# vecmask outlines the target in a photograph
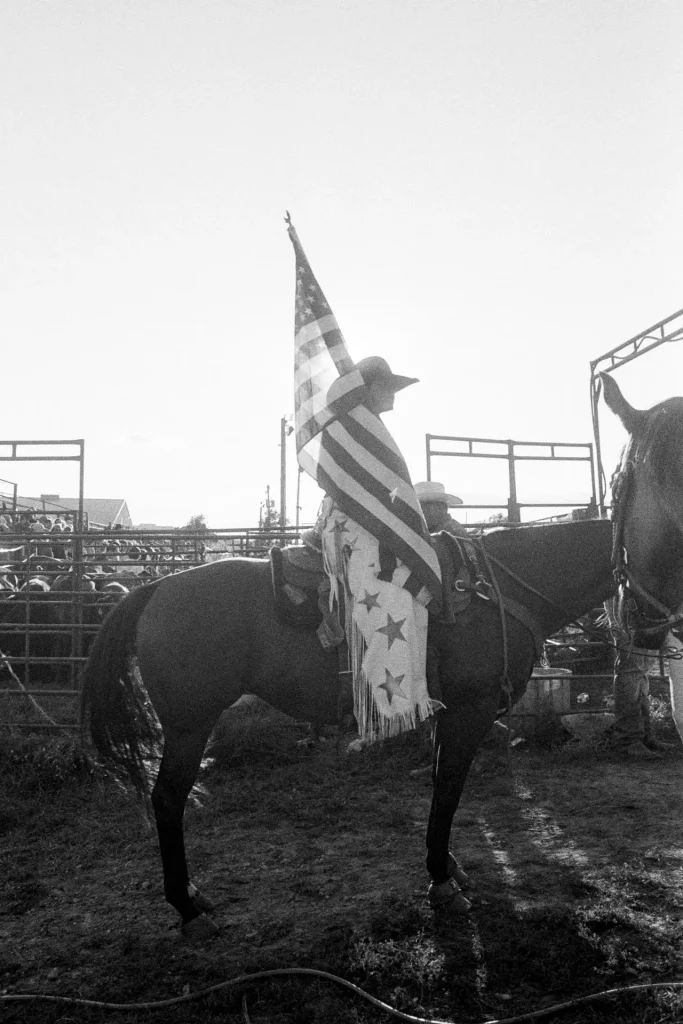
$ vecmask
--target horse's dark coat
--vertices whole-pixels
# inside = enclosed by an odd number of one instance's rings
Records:
[[[335,656],[322,650],[313,632],[303,633],[280,623],[276,617],[268,561],[235,559],[199,567],[142,587],[125,598],[109,615],[95,643],[83,679],[83,718],[100,753],[126,771],[140,789],[144,788],[145,758],[159,737],[147,694],[163,730],[163,757],[152,795],[159,835],[166,897],[187,923],[202,914],[203,900],[192,893],[186,864],[182,820],[186,798],[196,778],[207,740],[219,713],[247,691],[295,717],[321,724],[338,718],[338,687],[334,674]],[[505,616],[506,657],[499,609],[477,598],[453,625],[433,625],[432,636],[439,650],[441,685],[446,710],[438,714],[435,733],[434,790],[427,835],[427,867],[436,886],[446,882],[454,871],[448,850],[452,822],[472,759],[505,700],[502,676],[505,663],[514,697],[522,694],[533,668],[534,650],[531,635],[515,617]],[[526,587],[500,568],[495,568],[501,591],[527,607],[547,637],[579,615],[597,607],[612,591],[612,526],[606,519],[492,531],[483,541],[487,551],[525,581]],[[683,602],[683,553],[664,580],[669,592]],[[633,546],[651,525],[638,519],[628,525]],[[630,411],[639,428],[649,426],[647,416],[625,404],[616,411]],[[130,666],[136,655],[144,688]],[[643,493],[654,485],[650,477],[640,484]],[[657,441],[652,437],[649,450],[655,452]]]

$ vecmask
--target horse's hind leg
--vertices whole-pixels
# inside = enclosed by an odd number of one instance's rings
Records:
[[[210,730],[209,726],[197,731],[178,731],[166,728],[164,735],[164,751],[158,776],[152,792],[152,798],[158,833],[164,880],[165,899],[181,914],[184,934],[194,938],[202,938],[215,933],[217,929],[202,912],[211,908],[209,902],[191,885],[186,860],[184,841],[183,818],[186,801],[197,776]]]

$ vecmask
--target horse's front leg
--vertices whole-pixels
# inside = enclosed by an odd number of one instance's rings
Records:
[[[449,846],[452,824],[473,759],[481,742],[492,726],[495,719],[495,701],[490,699],[468,705],[449,703],[447,709],[438,713],[434,740],[433,783],[433,794],[426,839],[427,851],[426,865],[432,879],[429,891],[430,903],[436,908],[445,908],[458,914],[470,910],[470,902],[461,894],[460,887],[467,885],[467,877],[449,850]]]
[[[180,733],[165,729],[163,758],[152,794],[152,803],[155,813],[164,878],[164,891],[166,899],[181,914],[183,935],[195,941],[210,937],[219,930],[205,915],[214,907],[190,881],[185,854],[183,819],[186,800],[198,774],[208,735],[208,731]]]

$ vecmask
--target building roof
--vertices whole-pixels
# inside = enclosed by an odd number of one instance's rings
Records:
[[[120,525],[126,528],[133,528],[133,523],[125,499],[119,498],[83,498],[83,509],[88,518],[88,524],[106,528]],[[66,497],[54,494],[45,494],[38,497],[17,497],[17,507],[21,509],[32,507],[41,512],[51,514],[57,514],[64,511],[78,511],[79,505],[79,499]]]

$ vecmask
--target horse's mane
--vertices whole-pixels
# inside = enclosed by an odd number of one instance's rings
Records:
[[[623,451],[620,463],[613,475],[611,482],[613,503],[617,504],[622,494],[629,471],[636,466],[643,466],[654,484],[662,489],[683,491],[683,398],[672,398],[658,404],[647,413],[644,428],[631,437]]]

